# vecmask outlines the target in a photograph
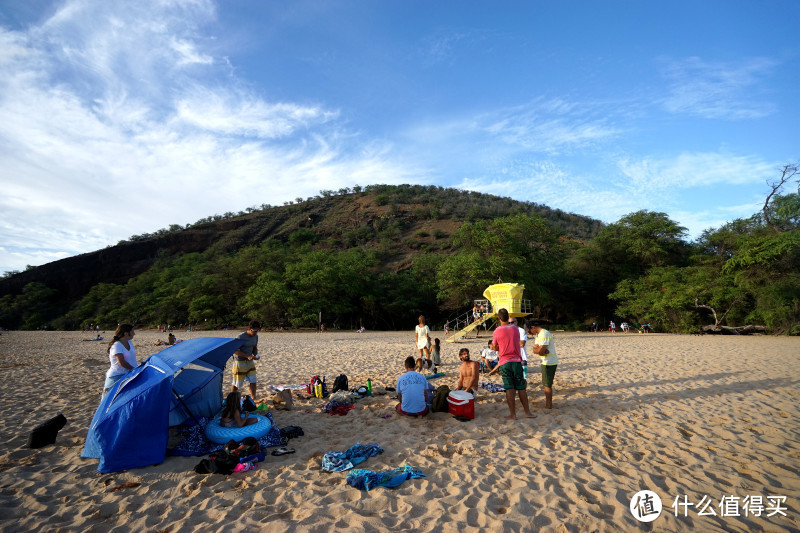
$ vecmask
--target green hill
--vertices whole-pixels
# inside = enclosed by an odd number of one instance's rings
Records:
[[[492,220],[513,215],[542,217],[554,231],[576,241],[588,241],[604,226],[599,221],[542,206],[490,195],[431,186],[377,186],[321,192],[319,196],[278,206],[265,205],[235,214],[215,215],[184,227],[174,226],[151,234],[137,235],[108,248],[43,265],[0,279],[0,294],[9,306],[2,312],[2,326],[8,328],[49,326],[74,329],[87,322],[114,323],[135,319],[146,323],[237,322],[250,312],[239,305],[226,305],[222,300],[241,301],[265,269],[277,266],[274,256],[281,265],[288,256],[305,255],[312,251],[332,259],[353,249],[363,256],[372,279],[388,288],[390,278],[398,278],[418,261],[422,266],[435,255],[452,255],[457,249],[452,238],[463,224]],[[144,302],[142,292],[152,294],[169,286],[179,293],[198,292],[190,301],[175,294],[167,298],[172,304]],[[410,310],[410,316],[423,310],[438,318],[449,313],[438,304],[436,287],[422,309]],[[174,279],[167,283],[162,279],[145,281],[160,272],[161,276],[180,268],[186,286],[178,287]],[[200,298],[216,300],[219,305],[205,312],[190,313],[189,306]],[[120,298],[142,302],[139,310],[108,304]],[[304,324],[309,320],[276,317],[274,325]],[[364,320],[364,313],[352,310],[343,313],[341,320]],[[214,288],[197,286],[203,280],[211,284],[210,277],[223,277],[223,272],[237,280],[216,279]],[[375,318],[368,324],[373,327],[391,327],[395,321]],[[269,255],[273,265],[260,264]]]

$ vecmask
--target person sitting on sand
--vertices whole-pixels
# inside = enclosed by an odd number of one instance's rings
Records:
[[[258,422],[257,417],[249,418],[249,412],[244,411],[244,416],[242,416],[241,405],[241,393],[237,391],[229,393],[226,398],[226,404],[221,416],[220,423],[222,427],[234,428],[254,424]]]
[[[176,337],[171,333],[169,333],[167,342],[160,339],[153,345],[157,346],[171,346],[175,344],[176,344]]]
[[[500,324],[493,333],[492,348],[499,353],[499,366],[489,374],[493,373],[499,368],[502,376],[509,412],[508,419],[516,420],[515,396],[518,395],[526,417],[531,418],[536,417],[530,412],[527,391],[527,383],[523,376],[522,358],[520,351],[520,337],[518,328],[510,324],[508,309],[500,308],[497,314]]]
[[[401,415],[416,416],[425,416],[429,413],[428,405],[432,400],[432,386],[424,376],[414,370],[415,366],[415,360],[413,356],[409,356],[404,361],[404,367],[406,372],[398,379],[396,389],[399,402],[396,407],[396,411]]]
[[[484,367],[488,373],[493,370],[498,366],[498,353],[491,348],[492,342],[493,341],[489,340],[486,347],[481,351],[480,360],[482,370]]]
[[[461,348],[459,352],[459,358],[462,362],[459,368],[459,379],[455,390],[464,390],[476,397],[478,386],[478,382],[480,371],[480,366],[478,362],[470,360],[470,354],[468,348]]]

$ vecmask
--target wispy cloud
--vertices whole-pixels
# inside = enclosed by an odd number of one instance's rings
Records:
[[[622,131],[609,123],[610,119],[602,115],[600,110],[591,105],[559,99],[538,98],[523,105],[468,114],[448,119],[439,117],[437,121],[415,126],[411,131],[407,132],[408,137],[426,145],[447,144],[482,146],[487,151],[506,157],[513,153],[537,153],[555,155],[598,146],[616,137]]]
[[[425,64],[431,66],[454,63],[461,59],[473,58],[476,50],[486,41],[489,34],[486,30],[471,28],[442,28],[421,40],[420,47],[420,54]]]
[[[286,137],[299,130],[324,123],[337,117],[339,113],[316,107],[302,106],[287,102],[275,103],[267,102],[257,96],[245,94],[235,89],[216,90],[196,85],[175,102],[177,119],[204,130],[229,135],[240,135],[271,139]]]
[[[319,191],[375,182],[394,183],[419,181],[418,168],[392,161],[390,144],[379,145],[345,130],[337,109],[267,99],[230,74],[229,64],[199,34],[199,28],[215,16],[213,4],[203,1],[140,2],[121,5],[85,0],[67,3],[52,18],[24,33],[0,29],[0,150],[1,185],[0,206],[4,220],[0,227],[0,271],[96,249],[133,235],[263,203],[279,205],[286,201],[315,195]]]
[[[623,158],[618,161],[619,170],[632,186],[660,193],[666,190],[700,188],[723,185],[736,185],[762,183],[775,173],[775,165],[766,162],[755,156],[742,156],[721,152],[712,152],[708,153],[682,153],[674,157],[658,159],[654,158],[635,159]]]
[[[592,217],[607,222],[614,222],[629,213],[643,209],[668,213],[673,220],[688,228],[691,236],[696,238],[705,229],[718,226],[732,219],[750,216],[758,209],[758,202],[764,199],[755,195],[747,201],[739,201],[726,207],[708,208],[705,200],[711,189],[717,197],[731,194],[726,189],[741,185],[758,185],[776,173],[776,167],[755,157],[738,157],[722,153],[701,153],[697,154],[681,154],[673,158],[639,160],[623,159],[616,162],[602,162],[598,165],[597,174],[606,176],[606,183],[598,182],[594,176],[575,171],[569,166],[551,159],[511,160],[500,165],[492,172],[466,178],[459,184],[459,188],[506,196]]]
[[[663,73],[669,84],[669,95],[661,102],[668,112],[689,114],[711,119],[750,119],[763,117],[775,112],[775,106],[771,103],[763,100],[760,87],[777,65],[775,61],[764,58],[753,59],[736,64],[717,62],[707,62],[697,57],[691,57],[681,61],[671,61],[664,69]]]

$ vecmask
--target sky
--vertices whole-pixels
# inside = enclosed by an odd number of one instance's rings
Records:
[[[112,245],[131,236],[265,204],[278,205],[357,185],[406,183],[443,186],[504,196],[612,222],[641,209],[663,212],[687,229],[687,238],[759,211],[782,166],[800,161],[800,37],[800,2],[792,0],[542,1],[292,0],[130,0],[0,0],[0,272],[19,270]]]

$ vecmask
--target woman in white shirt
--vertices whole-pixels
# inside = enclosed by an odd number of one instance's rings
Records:
[[[430,346],[431,346],[429,333],[430,333],[429,327],[425,325],[425,316],[420,315],[418,319],[420,324],[415,329],[415,339],[417,347],[419,351],[419,361],[422,362],[423,352],[425,352],[426,360],[426,364],[429,368],[431,367],[430,354]]]
[[[106,373],[106,379],[104,385],[104,395],[120,379],[137,366],[136,353],[132,340],[135,334],[133,325],[127,324],[120,324],[117,328],[113,338],[108,346],[108,352],[110,364],[110,368]]]

